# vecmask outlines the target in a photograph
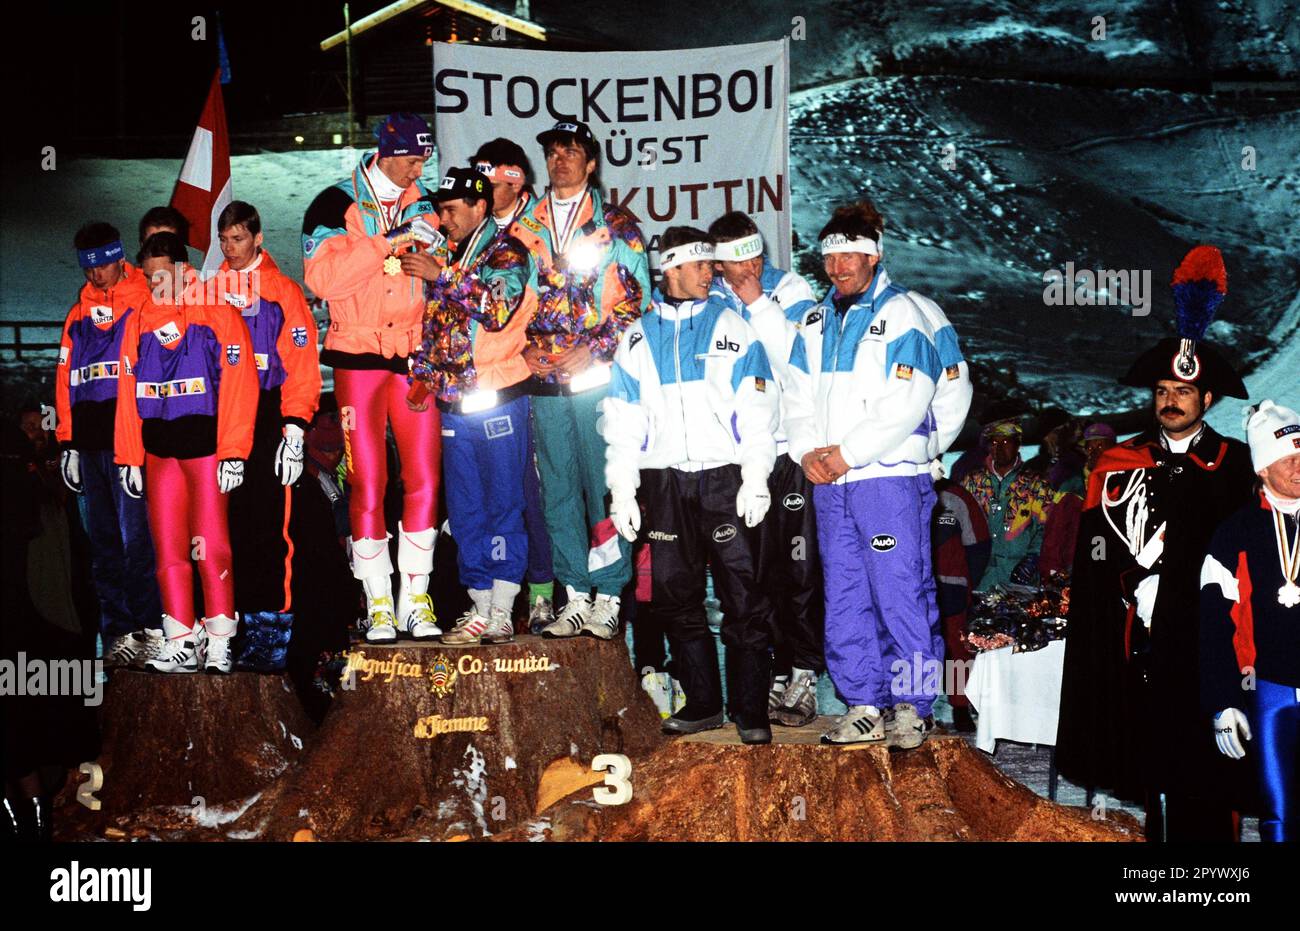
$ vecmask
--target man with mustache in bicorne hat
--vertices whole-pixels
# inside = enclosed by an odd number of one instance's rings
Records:
[[[1201,339],[1226,291],[1226,273],[1218,249],[1199,245],[1185,257],[1173,277],[1179,336],[1163,339],[1137,359],[1120,383],[1151,390],[1154,427],[1102,453],[1092,471],[1076,549],[1061,699],[1056,759],[1061,773],[1077,783],[1145,803],[1148,840],[1232,840],[1235,834],[1234,811],[1245,783],[1218,754],[1199,699],[1199,573],[1215,526],[1252,498],[1253,472],[1246,444],[1220,436],[1202,418],[1220,396],[1248,397],[1242,380],[1216,349]]]

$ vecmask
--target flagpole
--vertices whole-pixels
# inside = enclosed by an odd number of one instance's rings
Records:
[[[345,29],[346,68],[346,85],[348,116],[348,135],[347,140],[349,148],[353,145],[355,121],[353,93],[352,39],[349,4],[344,1],[343,10]]]

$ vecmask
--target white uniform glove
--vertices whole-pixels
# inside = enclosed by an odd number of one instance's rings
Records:
[[[293,485],[298,479],[303,471],[304,455],[304,430],[296,424],[286,424],[283,429],[283,437],[277,450],[274,468],[283,485]]]
[[[610,518],[617,532],[630,542],[635,542],[641,523],[640,509],[634,495],[629,495],[625,493],[614,493],[611,501]]]
[[[140,499],[143,495],[143,481],[141,467],[133,465],[129,466],[119,465],[118,469],[120,482],[125,492],[130,498]]]
[[[410,222],[410,232],[413,238],[423,246],[428,247],[439,243],[444,237],[430,224],[422,216],[418,216]]]
[[[1250,740],[1252,736],[1247,718],[1241,710],[1234,708],[1228,708],[1216,714],[1214,721],[1216,743],[1220,752],[1231,759],[1238,760],[1245,756],[1245,749],[1241,739]]]
[[[237,459],[228,459],[220,461],[217,474],[219,490],[222,494],[227,494],[242,484],[244,476],[244,461]]]
[[[938,482],[946,477],[946,473],[941,460],[937,458],[929,462],[929,472],[933,481]]]
[[[1155,603],[1158,594],[1159,574],[1157,573],[1146,577],[1139,583],[1134,592],[1134,597],[1137,616],[1141,619],[1145,626],[1150,629]]]
[[[743,518],[747,527],[753,527],[760,523],[770,508],[770,494],[766,483],[760,484],[750,481],[743,481],[737,494],[737,515]]]
[[[83,493],[84,488],[81,477],[78,451],[74,449],[65,449],[61,455],[61,466],[62,478],[69,489],[75,493],[79,494]]]

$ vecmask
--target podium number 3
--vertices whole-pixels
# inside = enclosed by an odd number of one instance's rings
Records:
[[[621,754],[601,754],[594,758],[591,765],[594,772],[604,770],[606,774],[603,787],[599,785],[593,789],[594,800],[600,804],[610,806],[624,805],[631,800],[633,793],[631,781],[632,765],[628,757]]]

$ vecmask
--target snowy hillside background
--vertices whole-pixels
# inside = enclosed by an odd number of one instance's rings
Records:
[[[791,42],[791,168],[798,267],[824,287],[817,257],[807,249],[833,206],[864,194],[874,199],[887,217],[886,259],[895,280],[935,297],[950,315],[983,384],[975,414],[1000,397],[1034,407],[1054,402],[1080,413],[1117,413],[1140,405],[1142,396],[1113,382],[1139,350],[1172,329],[1168,276],[1188,247],[1205,241],[1221,246],[1228,264],[1229,294],[1211,335],[1255,374],[1250,388],[1300,404],[1300,258],[1300,98],[1198,93],[1216,81],[1296,81],[1300,76],[1300,13],[1295,2],[1119,2],[1104,9],[1054,2],[872,3],[660,3],[653,17],[636,5],[533,2],[534,18],[575,25],[587,21],[626,48],[667,49],[774,38],[801,27],[806,38]],[[132,246],[136,220],[146,207],[167,201],[183,154],[172,160],[63,160],[55,173],[6,170],[0,249],[0,319],[61,319],[81,279],[69,241],[77,225],[92,214],[117,223]],[[235,197],[255,202],[263,213],[268,247],[286,271],[301,281],[299,225],[310,199],[352,166],[351,152],[266,152],[233,159]],[[1127,307],[1051,307],[1043,305],[1043,272],[1071,261],[1079,268],[1150,270],[1155,297],[1149,317],[1132,317]],[[1235,404],[1216,413],[1222,426],[1239,433]],[[1093,16],[1106,16],[1106,40],[1092,40]],[[1254,149],[1254,171],[1241,167],[1246,146]]]

